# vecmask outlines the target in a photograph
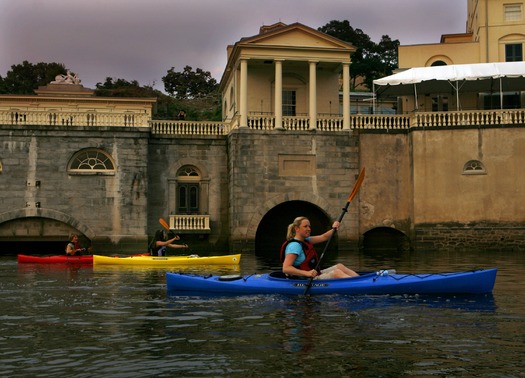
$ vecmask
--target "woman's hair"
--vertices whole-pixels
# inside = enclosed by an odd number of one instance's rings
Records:
[[[74,237],[78,237],[78,234],[73,234],[75,233],[71,234],[69,240],[72,241]]]
[[[294,238],[296,233],[294,227],[299,227],[303,220],[307,220],[308,218],[304,216],[300,216],[300,217],[295,218],[293,222],[288,226],[287,235],[287,240],[293,239]]]

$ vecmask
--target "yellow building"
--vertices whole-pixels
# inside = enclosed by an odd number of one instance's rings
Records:
[[[443,73],[439,70],[439,66],[458,66],[458,71],[467,72],[471,69],[458,65],[469,65],[514,62],[523,62],[523,47],[525,43],[525,22],[523,1],[485,0],[467,0],[467,16],[465,33],[442,35],[440,43],[399,46],[398,53],[398,61],[399,71],[411,69],[418,70],[417,74],[426,78],[428,85],[420,85],[412,89],[412,95],[403,94],[397,87],[389,89],[390,95],[403,96],[398,99],[397,109],[398,113],[407,114],[414,112],[436,112],[456,110],[520,109],[525,102],[525,91],[521,91],[520,83],[515,81],[506,88],[497,80],[492,82],[486,81],[484,88],[472,88],[472,85],[464,85],[471,77],[460,77],[440,86],[436,82]],[[472,67],[472,72],[487,72],[487,67]],[[416,74],[415,72],[405,74],[409,76]],[[493,74],[496,80],[499,74]],[[376,93],[381,97],[381,91]],[[518,67],[518,74],[522,71]]]
[[[403,69],[415,67],[425,67],[442,65],[523,61],[523,47],[525,43],[525,32],[524,1],[495,0],[467,0],[468,13],[466,23],[466,32],[461,34],[442,34],[440,44],[424,44],[403,46],[399,47],[398,58],[399,68]]]

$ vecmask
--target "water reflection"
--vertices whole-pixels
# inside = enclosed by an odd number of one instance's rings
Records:
[[[466,270],[474,266],[499,268],[493,296],[349,296],[295,297],[271,295],[233,297],[167,296],[164,269],[128,267],[66,267],[17,265],[15,256],[0,258],[0,376],[13,377],[42,376],[69,376],[82,377],[103,376],[136,377],[161,376],[271,376],[320,374],[328,376],[522,376],[525,366],[522,356],[525,352],[525,304],[523,274],[525,255],[518,253],[492,253],[481,251],[476,253],[444,252],[396,254],[369,254],[358,251],[341,251],[331,260],[369,271],[382,267],[394,267],[400,272],[415,273]],[[272,270],[274,264],[259,260],[254,253],[245,252],[238,273],[247,274]],[[232,274],[229,268],[193,267],[195,274]]]

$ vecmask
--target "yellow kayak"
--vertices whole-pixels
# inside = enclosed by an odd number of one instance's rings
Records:
[[[241,254],[235,254],[232,255],[201,257],[197,255],[183,256],[140,256],[118,257],[105,256],[97,255],[93,255],[93,265],[129,265],[166,266],[189,265],[236,265],[240,263]]]

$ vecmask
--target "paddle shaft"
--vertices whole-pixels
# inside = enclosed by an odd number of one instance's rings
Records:
[[[349,205],[352,200],[356,195],[359,190],[362,183],[364,179],[365,173],[365,168],[363,168],[360,173],[355,183],[352,191],[347,200],[347,202],[340,215],[337,222],[341,223],[344,216],[348,210]],[[333,237],[337,233],[337,228],[333,227],[329,237],[316,265],[315,270],[317,271],[324,256]],[[310,277],[307,284],[305,288],[304,295],[306,295],[312,285],[312,280],[313,282],[314,277]]]

